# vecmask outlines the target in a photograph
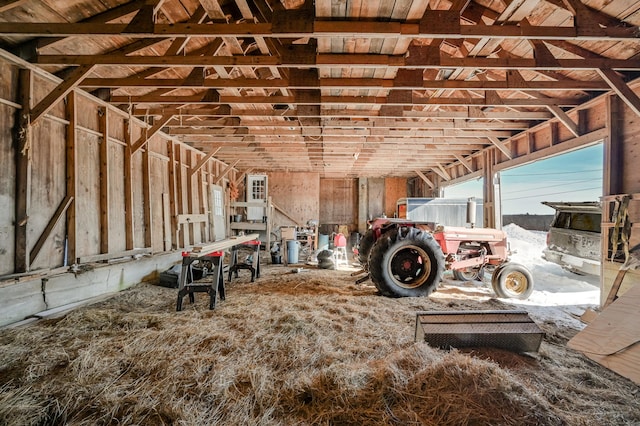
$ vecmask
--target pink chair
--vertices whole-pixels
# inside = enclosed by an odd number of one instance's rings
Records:
[[[345,235],[341,233],[337,233],[334,238],[334,252],[333,256],[336,267],[341,264],[348,265],[349,264],[348,260],[346,247],[347,243]]]

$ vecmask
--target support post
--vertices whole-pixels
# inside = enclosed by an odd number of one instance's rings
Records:
[[[28,69],[20,69],[19,76],[19,86],[21,109],[17,111],[18,116],[14,142],[16,170],[15,197],[15,273],[28,272],[30,268],[30,254],[28,248],[28,223],[30,211],[31,177],[32,129],[29,121],[32,95],[32,72]]]
[[[100,253],[109,253],[109,168],[108,116],[108,108],[100,108],[98,112],[99,116],[99,126],[102,137],[100,143],[99,157],[100,163]]]
[[[171,234],[171,245],[173,249],[178,248],[177,229],[177,214],[176,191],[175,161],[175,143],[171,140],[166,143],[168,143],[169,163],[168,162],[169,170],[169,210]]]
[[[66,111],[66,116],[69,123],[67,127],[66,136],[66,194],[74,199],[66,212],[66,242],[67,248],[66,253],[65,266],[69,264],[75,264],[77,260],[76,233],[77,233],[76,222],[77,207],[76,196],[77,178],[76,170],[77,166],[76,133],[77,112],[75,91],[71,91],[67,96]]]
[[[607,135],[604,139],[603,168],[603,195],[613,195],[623,193],[622,181],[623,173],[623,151],[622,147],[623,139],[621,135],[624,122],[621,109],[621,102],[618,96],[612,94],[607,97],[606,106],[606,117]]]
[[[130,126],[129,120],[124,120],[124,138],[125,142],[124,155],[124,187],[125,195],[124,199],[125,205],[125,238],[126,250],[132,250],[134,247],[134,225],[133,202],[133,190],[132,167],[132,158]],[[145,210],[148,206],[145,202]]]
[[[153,207],[151,201],[151,188],[150,190],[151,182],[150,147],[148,144],[141,153],[142,157],[142,182],[144,218],[144,239],[145,247],[149,247],[153,250],[153,213],[152,211]]]
[[[500,186],[500,177],[499,172],[495,171],[494,167],[496,152],[495,150],[485,150],[483,157],[484,161],[483,198],[483,217],[484,227],[501,229],[502,225]]]
[[[367,232],[368,198],[368,187],[367,178],[359,178],[358,181],[359,186],[358,193],[358,227],[359,233],[363,235]]]

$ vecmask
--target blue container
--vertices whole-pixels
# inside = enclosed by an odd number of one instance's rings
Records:
[[[319,234],[318,239],[318,250],[327,250],[329,247],[329,235],[323,234]]]
[[[295,240],[287,240],[287,262],[291,264],[296,264],[298,263],[299,249],[299,242]]]

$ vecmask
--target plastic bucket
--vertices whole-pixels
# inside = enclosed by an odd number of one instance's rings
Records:
[[[282,256],[279,254],[271,254],[272,264],[281,264],[282,262]]]
[[[327,250],[329,247],[329,235],[323,234],[319,234],[318,239],[318,250]]]
[[[289,240],[285,243],[287,243],[287,262],[292,264],[296,264],[298,263],[299,247],[299,242],[295,240]]]

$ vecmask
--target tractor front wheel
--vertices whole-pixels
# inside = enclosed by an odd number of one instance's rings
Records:
[[[505,263],[494,270],[492,278],[492,286],[495,293],[502,298],[513,298],[522,300],[526,299],[532,294],[534,285],[532,276],[528,269],[522,265],[514,263]]]
[[[441,280],[445,266],[444,256],[439,245],[430,233],[411,227],[402,227],[386,232],[380,237],[371,250],[369,258],[369,270],[371,278],[381,294],[390,297],[415,297],[426,296],[433,292]]]
[[[463,281],[481,281],[484,274],[484,267],[477,267],[475,268],[468,268],[460,270],[454,270],[453,275],[456,280]]]

